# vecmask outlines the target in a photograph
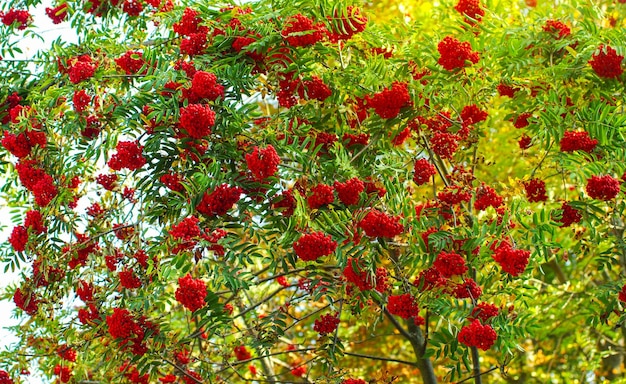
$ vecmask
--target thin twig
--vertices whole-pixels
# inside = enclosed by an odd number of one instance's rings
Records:
[[[474,375],[466,378],[462,380],[457,382],[456,384],[460,384],[464,382],[468,381],[478,376],[481,376],[489,373],[499,368],[500,367],[496,366],[488,370],[480,373],[478,375]]]
[[[392,362],[413,366],[418,366],[418,364],[417,363],[394,358],[380,357],[376,356],[357,353],[348,352],[344,352],[344,355],[363,358],[374,360]]]

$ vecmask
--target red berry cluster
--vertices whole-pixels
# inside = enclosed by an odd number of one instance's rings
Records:
[[[396,135],[392,139],[391,143],[395,146],[400,146],[410,137],[411,133],[411,129],[407,127]]]
[[[53,24],[58,24],[64,21],[67,16],[68,7],[67,3],[63,3],[54,8],[46,7],[45,10],[46,15],[52,20]]]
[[[481,110],[475,103],[470,105],[466,106],[462,109],[460,116],[464,127],[470,125],[476,124],[486,120],[488,116],[488,112]]]
[[[322,146],[317,154],[317,156],[328,154],[330,149],[332,148],[333,143],[335,143],[338,139],[337,135],[330,133],[324,132],[320,132],[316,134],[314,147]]]
[[[77,295],[83,302],[88,303],[92,302],[93,300],[94,289],[93,285],[85,281],[81,280],[78,281],[78,285],[76,288],[76,293]]]
[[[62,383],[68,383],[71,379],[73,373],[70,367],[57,364],[54,368],[53,373],[57,376],[59,376],[58,380]]]
[[[206,288],[206,284],[200,279],[193,279],[190,274],[188,274],[178,279],[179,286],[175,293],[176,300],[186,308],[193,312],[205,306]]]
[[[504,240],[495,248],[493,258],[501,267],[503,271],[513,276],[517,276],[523,273],[529,263],[530,251],[525,250],[515,249],[513,247],[508,241]]]
[[[437,193],[437,197],[441,202],[449,206],[454,205],[460,204],[464,202],[469,202],[471,199],[471,194],[465,187],[458,185],[451,186],[445,187],[445,189]]]
[[[116,188],[116,184],[118,180],[118,176],[115,174],[108,174],[110,175],[101,174],[96,177],[96,182],[101,185],[104,189],[111,191],[112,191]]]
[[[337,246],[337,242],[333,241],[330,235],[325,235],[323,232],[319,231],[318,232],[310,233],[302,235],[297,241],[293,243],[293,247],[296,254],[302,261],[312,261],[316,260],[320,257],[329,255],[333,253]]]
[[[13,380],[11,378],[7,372],[3,370],[0,370],[0,384],[14,384]]]
[[[321,335],[325,335],[333,333],[337,328],[340,322],[338,313],[333,314],[326,314],[315,320],[314,325],[314,330]]]
[[[364,380],[360,379],[349,378],[342,381],[341,384],[366,384],[368,383]]]
[[[448,284],[448,279],[447,279],[441,275],[437,268],[431,267],[421,272],[412,284],[417,287],[422,291],[428,291],[435,288],[445,288]]]
[[[234,352],[236,357],[238,361],[247,360],[251,358],[252,358],[252,356],[245,346],[241,345],[234,348]]]
[[[180,47],[181,53],[190,55],[191,56],[203,53],[206,48],[208,27],[199,25],[204,21],[198,17],[199,12],[190,8],[186,8],[180,21],[173,25],[173,31],[187,37],[181,40]]]
[[[91,96],[84,90],[78,90],[80,91],[75,91],[72,100],[74,110],[79,114],[83,112],[87,106],[91,101]]]
[[[278,101],[280,106],[287,108],[291,108],[292,106],[296,105],[298,101],[295,94],[300,83],[298,79],[293,80],[293,74],[291,73],[281,75],[279,82],[279,90],[276,94]]]
[[[224,97],[224,87],[218,83],[218,80],[215,74],[202,71],[198,71],[193,75],[192,84],[190,90],[192,93],[200,99],[207,99],[213,101],[220,97]]]
[[[432,176],[436,175],[437,172],[435,166],[431,164],[428,160],[424,159],[418,159],[414,165],[414,172],[413,181],[418,185],[422,185],[426,183],[430,180]]]
[[[507,96],[511,98],[515,97],[515,93],[519,91],[521,89],[512,86],[501,83],[497,86],[497,90],[500,96]]]
[[[348,258],[346,266],[343,271],[343,275],[349,283],[352,283],[362,291],[369,290],[374,287],[372,279],[369,278],[367,271],[363,271],[361,266],[359,260],[354,258]]]
[[[93,62],[92,58],[86,54],[79,56],[73,58],[68,61],[68,68],[62,67],[62,72],[67,72],[69,76],[70,81],[75,84],[93,77],[97,68],[97,64]]]
[[[311,194],[307,198],[307,203],[311,209],[318,209],[326,205],[333,203],[334,199],[334,191],[333,187],[325,184],[319,184],[311,188]]]
[[[298,88],[299,96],[302,98],[306,98],[310,100],[314,99],[319,101],[323,101],[332,95],[332,91],[323,81],[323,80],[316,76],[312,76],[310,80],[306,80],[302,82],[302,86]]]
[[[203,54],[207,47],[207,38],[206,33],[193,33],[186,38],[182,39],[180,43],[180,52],[187,55],[192,56]]]
[[[367,106],[373,108],[378,115],[382,118],[387,119],[395,118],[400,112],[401,108],[406,107],[411,105],[411,100],[408,89],[408,84],[403,82],[399,82],[395,81],[391,87],[384,90],[371,96],[366,98]]]
[[[136,289],[142,287],[142,282],[135,274],[132,269],[125,269],[120,271],[118,275],[120,282],[121,286],[127,289]]]
[[[35,161],[27,160],[28,161],[19,162],[15,167],[17,171],[20,181],[25,188],[33,193],[37,205],[44,207],[48,205],[53,198],[57,196],[58,192],[53,180],[52,176],[48,175],[45,171],[38,167]]]
[[[379,211],[375,209],[371,209],[366,215],[358,224],[358,227],[364,230],[367,236],[372,237],[381,237],[392,238],[404,232],[404,228],[400,222],[400,217],[395,217]]]
[[[15,109],[21,110],[22,106],[19,104],[22,100],[22,99],[17,92],[13,92],[12,94],[8,95],[4,101],[0,105],[0,112],[8,111],[10,113],[4,115],[0,121],[0,123],[5,124],[10,123],[12,115],[12,111]]]
[[[359,179],[355,177],[350,179],[343,183],[339,182],[334,182],[334,188],[338,196],[340,201],[347,206],[352,205],[358,204],[360,198],[360,194],[364,191],[365,187],[364,183]]]
[[[502,197],[498,195],[494,189],[482,183],[476,190],[476,196],[474,204],[474,208],[481,211],[487,209],[487,207],[492,206],[493,208],[497,208],[502,205],[503,201]]]
[[[479,54],[473,51],[469,42],[462,42],[450,36],[446,36],[438,45],[438,51],[441,55],[438,62],[441,65],[448,71],[452,71],[456,69],[466,67],[466,61],[473,63],[477,63],[479,59]]]
[[[368,176],[364,181],[365,188],[365,192],[369,195],[371,194],[375,194],[380,198],[381,198],[385,195],[387,191],[386,190],[380,181],[373,180],[371,176]]]
[[[149,374],[140,375],[139,371],[138,371],[136,366],[132,366],[127,362],[120,366],[119,370],[131,383],[138,384],[149,384],[149,380],[150,376]]]
[[[28,314],[32,316],[37,313],[39,306],[39,300],[36,296],[35,293],[26,291],[24,292],[19,288],[17,288],[13,296],[13,300],[16,306],[21,309]]]
[[[479,319],[482,323],[486,323],[492,318],[499,314],[499,308],[492,304],[483,302],[476,305],[472,310],[471,314],[469,318],[471,320]]]
[[[249,170],[251,171],[253,176],[256,181],[263,181],[275,175],[278,169],[278,165],[280,164],[280,157],[272,145],[268,145],[265,149],[259,149],[259,147],[255,146],[252,153],[245,155],[246,162]]]
[[[288,44],[294,47],[302,47],[315,44],[323,39],[326,33],[326,29],[322,23],[314,24],[313,20],[301,14],[297,14],[288,18],[281,33],[282,37],[286,40]]]
[[[252,49],[246,49],[249,45],[257,41],[260,36],[259,34],[251,36],[236,36],[232,44],[232,49],[236,51],[236,52],[240,52],[244,51],[246,55],[253,59],[253,60],[258,62],[262,62],[265,56],[261,53],[256,52]]]
[[[187,349],[183,349],[183,350],[175,352],[174,355],[176,362],[181,365],[185,365],[189,363],[191,360],[189,356],[189,352]]]
[[[572,225],[572,224],[580,222],[582,218],[580,211],[574,208],[567,202],[563,202],[561,208],[562,212],[562,216],[560,221],[561,223],[561,227],[567,227]]]
[[[304,99],[323,101],[332,95],[332,90],[318,77],[313,75],[310,80],[305,80],[303,81],[299,78],[295,78],[293,73],[282,74],[282,77],[279,82],[279,90],[276,94],[280,106],[287,108],[290,108],[298,103],[298,99],[296,95],[301,98]]]
[[[211,128],[215,123],[215,113],[208,105],[198,104],[190,104],[185,107],[180,107],[180,114],[179,125],[190,138],[200,139],[211,134]]]
[[[87,139],[91,139],[96,138],[99,134],[101,130],[101,123],[96,115],[91,115],[86,118],[85,128],[80,132],[81,136]]]
[[[345,147],[349,149],[354,146],[358,145],[362,145],[363,146],[367,145],[369,141],[370,135],[365,133],[354,134],[350,133],[344,133],[342,140],[345,143]]]
[[[306,366],[304,365],[299,365],[301,366],[294,367],[290,370],[291,374],[297,377],[303,377],[306,373]]]
[[[188,7],[184,11],[182,16],[179,22],[173,24],[173,31],[181,35],[185,36],[189,36],[193,34],[200,33],[206,34],[208,31],[208,27],[199,25],[203,20],[198,16],[199,12]]]
[[[479,320],[476,319],[469,325],[462,328],[458,336],[458,341],[469,347],[476,347],[485,351],[491,348],[497,338],[497,334],[490,325],[482,325]]]
[[[586,192],[589,196],[594,199],[607,201],[612,199],[616,197],[620,190],[620,184],[618,180],[609,175],[599,176],[593,176],[587,180]]]
[[[76,243],[63,248],[63,252],[72,252],[72,257],[68,263],[68,265],[72,270],[79,266],[84,266],[86,263],[89,255],[99,249],[99,247],[96,241],[92,241],[87,235],[81,234],[76,234]]]
[[[93,304],[88,304],[88,306],[84,308],[80,308],[78,311],[78,318],[81,324],[88,325],[93,325],[96,320],[100,319],[100,315],[95,305]]]
[[[605,78],[617,78],[623,73],[623,69],[620,67],[624,57],[623,55],[617,55],[617,52],[612,47],[608,46],[600,45],[599,48],[599,52],[593,55],[589,63],[598,76]]]
[[[43,218],[40,212],[35,210],[31,210],[26,212],[24,222],[24,226],[30,229],[32,233],[40,234],[46,232],[47,228],[43,224]]]
[[[145,64],[142,53],[138,51],[127,51],[124,55],[114,60],[117,65],[128,75],[133,75],[138,74],[141,69]]]
[[[391,314],[399,316],[405,319],[413,318],[418,316],[419,312],[419,308],[415,297],[408,293],[400,295],[389,295],[388,300],[387,309]]]
[[[525,134],[518,140],[518,144],[520,148],[520,149],[525,150],[529,148],[530,148],[532,140],[533,139]]]
[[[24,221],[24,225],[19,225],[14,228],[9,238],[9,241],[15,251],[20,252],[24,251],[29,238],[28,231],[29,229],[32,234],[40,234],[46,232],[47,228],[43,224],[43,219],[39,211],[31,210],[27,212]]]
[[[465,259],[457,253],[453,252],[448,253],[443,251],[438,254],[436,259],[432,265],[440,272],[442,276],[446,278],[450,278],[456,275],[463,275],[468,269],[465,263]]]
[[[469,17],[476,20],[480,20],[484,16],[485,12],[482,8],[479,0],[459,0],[459,3],[453,8],[460,13]]]
[[[13,155],[19,158],[23,158],[29,156],[32,149],[36,146],[43,148],[46,146],[47,140],[45,133],[40,131],[28,130],[28,131],[20,133],[16,135],[4,130],[3,138],[1,142],[2,146],[6,149]]]
[[[526,127],[530,125],[530,122],[527,120],[532,117],[532,113],[528,112],[524,112],[513,119],[514,125],[518,129]]]
[[[571,31],[569,27],[561,21],[553,20],[547,20],[543,28],[543,31],[547,32],[556,36],[557,40],[562,38],[570,35]]]
[[[9,11],[5,12],[0,11],[0,20],[4,25],[11,26],[15,23],[19,30],[23,30],[29,25],[32,20],[32,17],[28,11],[29,10],[19,10],[11,8]]]
[[[132,353],[139,356],[143,355],[147,352],[147,348],[144,343],[147,329],[153,332],[157,332],[156,326],[148,321],[143,317],[136,319],[126,308],[113,308],[113,314],[106,317],[106,322],[111,336],[116,339],[120,339],[121,346],[126,347],[130,347]]]
[[[296,201],[293,196],[293,192],[290,188],[290,190],[283,191],[280,195],[278,195],[272,206],[275,209],[279,209],[283,208],[281,212],[283,216],[288,217],[292,216],[296,207]]]
[[[108,161],[108,165],[111,169],[119,171],[124,168],[131,170],[135,170],[141,168],[146,164],[146,159],[142,156],[143,146],[139,145],[137,141],[132,142],[128,141],[122,141],[117,144],[117,153],[112,156]]]
[[[279,276],[276,278],[276,282],[282,286],[285,287],[289,287],[290,285],[290,284],[285,276]]]
[[[523,183],[528,201],[531,202],[537,202],[546,201],[548,198],[546,192],[545,181],[535,178]]]
[[[173,225],[169,232],[170,235],[176,239],[188,241],[194,239],[201,237],[201,231],[198,225],[199,219],[193,216],[192,216],[182,220],[179,224]]]
[[[453,155],[457,151],[459,144],[459,140],[461,139],[458,135],[446,132],[435,132],[433,136],[430,139],[430,145],[433,152],[438,155],[444,159],[452,159]]]
[[[75,362],[76,360],[77,355],[75,350],[65,344],[64,345],[60,345],[57,351],[58,356],[62,358],[64,360],[71,362]]]
[[[571,152],[580,150],[582,151],[589,152],[593,151],[598,143],[598,139],[591,139],[588,132],[584,131],[566,131],[563,137],[560,142],[560,150],[563,152]]]
[[[203,234],[198,225],[199,219],[193,216],[192,216],[182,220],[179,224],[173,226],[169,232],[170,235],[175,239],[180,241],[180,244],[177,244],[175,248],[172,249],[172,253],[177,254],[185,250],[192,249]]]
[[[388,272],[384,267],[381,267],[377,268],[375,273],[376,285],[375,289],[379,292],[383,293],[387,291],[391,288],[388,282]]]
[[[167,173],[162,175],[159,180],[168,188],[173,191],[180,192],[184,190],[182,183],[183,178],[181,175],[173,173]]]
[[[221,184],[210,193],[205,192],[201,201],[196,208],[199,212],[207,216],[221,216],[226,214],[229,209],[230,209],[239,201],[242,191],[241,187],[232,187],[226,184]]]

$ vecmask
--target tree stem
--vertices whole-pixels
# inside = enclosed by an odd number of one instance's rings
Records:
[[[408,329],[406,329],[385,309],[385,314],[398,331],[410,342],[412,346],[417,359],[416,360],[416,364],[420,371],[422,378],[424,384],[437,384],[437,381],[432,364],[429,358],[424,356],[426,348],[426,341],[420,328],[414,324],[413,320],[409,319],[407,322]]]
[[[419,326],[415,325],[412,319],[408,319],[407,322],[409,334],[411,335],[411,339],[409,340],[414,350],[417,360],[417,364],[421,374],[424,384],[437,384],[437,379],[434,373],[432,363],[428,357],[424,357],[426,344],[423,334]]]
[[[479,353],[477,347],[473,346],[472,348],[471,346],[471,353],[473,365],[473,370],[474,380],[475,384],[482,384],[482,380],[481,378],[482,376],[480,372],[480,368]]]

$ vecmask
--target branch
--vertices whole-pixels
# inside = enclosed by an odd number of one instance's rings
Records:
[[[331,349],[331,353],[330,353],[334,361],[335,359],[334,355],[338,338],[338,336],[339,326],[337,326],[334,332],[333,340],[333,344]],[[338,314],[338,318],[340,319],[342,314],[342,310],[344,301],[342,297],[340,304]],[[329,375],[330,375],[332,371],[333,366],[329,363],[328,374]]]
[[[344,352],[344,355],[363,358],[374,360],[392,362],[418,367],[418,363],[397,359],[393,358],[381,357],[376,356],[357,353],[348,352]]]
[[[303,352],[307,352],[316,350],[316,348],[300,348],[302,349],[288,350],[271,353],[261,356],[254,357],[244,360],[242,360],[229,364],[229,367],[222,368],[222,369],[216,372],[217,375],[229,368],[235,367],[239,365],[245,364],[250,362],[266,358],[266,357],[277,356],[290,353]]]
[[[287,288],[285,287],[281,287],[273,292],[269,295],[260,301],[249,307],[232,318],[234,319],[239,317],[243,317],[244,315],[260,306],[262,304],[268,301],[275,296],[280,292],[285,289]]]
[[[479,377],[483,375],[487,374],[499,368],[500,367],[496,366],[488,370],[466,378],[462,380],[457,382],[456,384],[460,384],[464,382],[468,381],[474,378]]]
[[[473,367],[473,372],[474,374],[475,384],[482,384],[480,369],[480,364],[478,348],[476,346],[472,346],[471,348],[471,352]]]
[[[404,327],[390,314],[386,308],[385,307],[384,312],[385,314],[398,331],[408,340],[412,340],[412,337]]]
[[[550,152],[551,148],[552,148],[553,142],[551,142],[549,146],[544,155],[537,165],[533,170],[531,173],[530,177],[531,179],[535,177],[534,176],[536,172],[541,166],[544,161],[547,157]]]
[[[171,365],[176,369],[187,377],[192,379],[194,383],[202,384],[202,381],[199,380],[193,376],[188,373],[187,371],[176,364],[163,357],[163,361]],[[188,381],[186,378],[185,381]]]

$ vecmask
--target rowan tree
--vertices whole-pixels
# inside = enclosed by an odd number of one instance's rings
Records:
[[[213,383],[224,382],[319,383],[410,382],[521,382],[532,377],[551,382],[617,378],[624,374],[626,251],[623,216],[626,169],[624,95],[624,4],[620,1],[499,2],[473,0],[363,4],[357,1],[263,0],[243,4],[129,0],[67,1],[46,9],[47,17],[70,26],[79,39],[75,45],[59,40],[30,60],[16,59],[19,39],[38,23],[29,12],[42,5],[36,0],[7,1],[0,16],[2,168],[7,177],[1,191],[12,212],[9,240],[0,248],[5,270],[21,270],[21,280],[2,296],[15,302],[21,325],[11,328],[21,341],[0,354],[0,382],[21,383],[33,361],[52,382]]]

